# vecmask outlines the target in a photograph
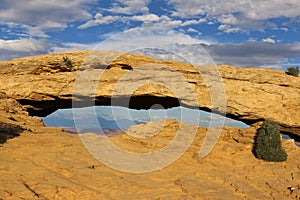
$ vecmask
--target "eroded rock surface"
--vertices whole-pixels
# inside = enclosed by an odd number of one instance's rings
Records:
[[[14,100],[9,98],[1,98],[0,103],[0,122],[9,123],[22,128],[19,136],[9,140],[0,146],[0,199],[92,199],[300,199],[300,148],[296,147],[292,140],[284,140],[283,145],[288,155],[288,161],[281,163],[269,163],[255,158],[252,153],[253,139],[256,132],[256,128],[241,129],[225,127],[216,145],[206,158],[200,159],[198,155],[207,132],[206,128],[198,127],[195,137],[186,152],[178,159],[167,167],[149,173],[127,173],[112,169],[95,159],[83,144],[89,143],[98,145],[99,138],[106,137],[90,133],[79,136],[67,133],[58,128],[44,127],[39,119],[28,116],[23,107]],[[137,153],[145,153],[157,150],[169,144],[173,139],[182,124],[171,120],[163,122],[151,123],[134,127],[126,134],[113,137],[109,137],[110,141],[126,151]],[[186,132],[194,130],[193,126],[183,125]],[[123,165],[129,164],[124,162]]]
[[[200,127],[196,128],[196,134],[186,152],[167,167],[149,173],[127,173],[113,169],[102,163],[90,154],[90,149],[86,148],[86,144],[105,147],[98,138],[106,137],[90,133],[82,135],[69,134],[58,128],[45,127],[40,119],[29,116],[27,109],[44,110],[52,106],[64,107],[72,106],[71,102],[76,72],[60,71],[32,71],[35,66],[30,64],[35,60],[45,63],[54,61],[46,56],[10,61],[17,63],[9,67],[8,62],[1,63],[0,90],[0,134],[5,134],[9,140],[0,146],[0,199],[116,199],[300,199],[300,148],[296,147],[293,140],[283,140],[283,147],[288,155],[288,161],[280,163],[271,163],[256,159],[252,154],[253,142],[257,127],[242,129],[225,127],[211,152],[204,158],[200,159],[198,155],[208,129]],[[298,127],[299,95],[299,79],[285,76],[283,72],[262,70],[254,76],[254,69],[238,69],[223,65],[220,69],[225,85],[227,100],[227,112],[238,117],[254,121],[264,118],[272,118],[285,125],[288,131],[298,131]],[[183,126],[186,133],[193,132],[195,126],[183,124],[169,120],[132,127],[124,134],[108,138],[110,141],[126,151],[137,153],[145,153],[161,149],[172,141],[178,130]],[[132,61],[132,55],[128,55],[130,59],[120,59],[118,64],[111,65],[109,70],[104,71],[105,65],[100,63],[93,65],[85,65],[86,76],[93,80],[95,73],[105,72],[100,82],[106,87],[97,87],[96,96],[110,97],[117,80],[124,74],[137,71],[136,67],[143,62],[155,62],[149,58],[134,56],[137,60]],[[161,67],[162,61],[157,61],[161,70],[156,74],[165,76],[180,71],[187,79],[192,88],[196,89],[201,107],[212,108],[203,83],[197,79],[195,73],[187,65],[164,61],[166,65],[174,66],[176,70],[172,71],[167,67]],[[176,97],[168,88],[150,83],[135,91],[134,95],[141,96],[146,95]],[[74,61],[74,66],[78,69],[85,52],[72,52],[65,54],[56,54],[58,62],[62,62],[61,57],[66,55]],[[151,77],[140,77],[129,74],[122,83],[138,82]],[[190,93],[181,100],[189,105],[190,101]],[[173,87],[179,86],[175,80],[169,79]],[[89,84],[80,86],[88,92]],[[115,53],[105,52],[114,58]],[[283,119],[282,115],[287,117],[289,113],[289,119]],[[112,60],[109,55],[105,62]],[[165,157],[155,157],[158,161]],[[186,91],[179,89],[184,95]],[[129,164],[124,161],[121,165]],[[257,102],[262,103],[254,107]],[[129,92],[121,89],[120,92]],[[266,98],[260,97],[266,94]],[[77,96],[78,100],[83,97]],[[125,66],[130,65],[132,69]],[[271,80],[271,76],[276,78]]]
[[[87,97],[99,104],[110,104],[110,98],[115,97],[128,107],[128,99],[121,99],[130,96],[132,101],[131,105],[139,108],[150,107],[154,101],[152,97],[161,97],[156,103],[176,105],[177,98],[183,104],[221,112],[250,124],[267,119],[273,119],[279,123],[282,131],[300,135],[300,77],[287,76],[283,71],[262,69],[241,69],[225,65],[219,66],[217,72],[211,67],[200,66],[201,77],[194,66],[176,62],[157,60],[139,55],[135,55],[109,51],[71,51],[62,53],[44,55],[15,59],[10,61],[0,62],[0,91],[4,91],[10,96],[27,106],[28,110],[37,115],[46,115],[60,108],[73,106],[71,101],[79,102]],[[68,57],[73,63],[72,69],[78,71],[67,71],[62,57]],[[141,96],[143,101],[137,100]],[[217,78],[219,73],[221,79]],[[73,95],[77,95],[75,99]]]

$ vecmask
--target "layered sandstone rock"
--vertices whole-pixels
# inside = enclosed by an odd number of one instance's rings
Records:
[[[283,131],[300,135],[300,77],[287,76],[283,71],[252,68],[253,69],[241,69],[225,65],[218,66],[218,72],[211,66],[202,66],[198,68],[187,64],[171,61],[162,61],[139,55],[127,54],[109,51],[72,51],[62,53],[43,55],[23,58],[10,61],[0,62],[0,91],[5,91],[7,95],[19,101],[31,111],[40,111],[41,115],[49,114],[59,108],[72,106],[71,101],[79,102],[87,97],[97,100],[96,104],[110,104],[110,98],[115,97],[119,99],[130,96],[132,100],[141,96],[141,101],[136,100],[132,104],[138,108],[151,106],[151,98],[147,102],[145,97],[161,97],[154,103],[169,105],[175,105],[174,100],[179,99],[180,103],[190,106],[195,106],[205,109],[221,112],[250,124],[267,119],[273,119],[279,123]],[[73,69],[78,71],[66,71],[66,65],[63,61],[63,57],[68,57],[73,63]]]
[[[134,81],[142,85],[133,95],[149,98],[145,95],[161,97],[160,101],[168,99],[170,105],[175,93],[161,84],[141,84],[155,76],[168,78],[169,88],[177,88],[182,97],[181,101],[188,105],[193,103],[191,94],[186,92],[196,89],[196,95],[199,99],[199,107],[213,109],[206,86],[197,75],[194,69],[187,65],[170,61],[159,61],[136,55],[126,55],[120,58],[116,52],[102,52],[102,62],[94,57],[82,64],[82,60],[91,52],[84,51],[64,53],[19,59],[0,63],[0,134],[5,136],[8,141],[0,146],[0,199],[202,199],[300,199],[300,148],[295,145],[293,140],[283,140],[283,147],[288,155],[288,161],[280,163],[263,162],[252,155],[253,139],[256,133],[256,127],[243,129],[224,127],[220,136],[211,152],[204,159],[198,156],[208,129],[184,124],[170,120],[131,127],[125,134],[108,138],[111,142],[126,151],[138,154],[151,152],[165,147],[172,141],[179,130],[189,134],[196,130],[195,135],[184,154],[166,167],[146,173],[128,173],[116,170],[98,160],[93,156],[91,147],[106,147],[102,136],[91,133],[80,135],[69,134],[58,128],[45,127],[40,119],[29,116],[28,109],[45,111],[50,108],[70,107],[76,75],[81,72],[84,80],[90,80],[98,86],[97,74],[103,73],[95,95],[90,91],[94,88],[88,83],[81,82],[76,91],[76,101],[92,96],[108,98],[112,96],[114,90],[118,91],[115,95],[120,98],[129,94],[129,86]],[[264,118],[272,118],[279,122],[289,132],[298,133],[299,129],[299,78],[287,76],[282,72],[278,71],[247,69],[239,69],[228,66],[220,66],[219,69],[225,85],[227,104],[227,113],[250,122],[258,121]],[[75,69],[84,68],[80,71],[70,72],[63,67],[62,56],[68,56],[73,62]],[[138,66],[150,63],[157,70],[153,75],[151,69],[143,68],[144,72],[138,72]],[[185,81],[178,79],[180,84],[170,77],[178,78],[178,71],[186,77],[191,87],[184,86]],[[122,160],[121,167],[133,165],[122,158],[118,158]],[[121,78],[121,84],[128,87],[115,87],[121,76],[127,74]],[[165,157],[154,157],[153,161],[165,160]],[[185,139],[175,144],[179,146],[185,144]],[[48,66],[52,70],[45,70],[42,66]],[[145,76],[136,76],[135,71]],[[146,164],[136,162],[137,166]],[[106,65],[109,69],[104,72]],[[206,71],[209,77],[210,71]]]
[[[44,127],[39,119],[30,117],[15,100],[3,97],[0,101],[0,121],[9,124],[23,128],[19,136],[9,140],[0,146],[0,199],[150,199],[296,199],[300,198],[300,167],[299,163],[300,149],[294,145],[293,140],[284,140],[283,145],[288,155],[288,161],[281,163],[269,163],[255,158],[252,153],[253,139],[256,132],[255,128],[241,129],[225,127],[216,145],[206,158],[201,159],[197,156],[208,129],[198,127],[196,135],[188,149],[182,156],[166,167],[152,172],[144,173],[127,173],[112,169],[100,162],[91,155],[85,145],[88,143],[95,144],[102,136],[91,133],[80,136],[66,133],[57,128]],[[174,139],[179,127],[183,126],[186,132],[194,130],[194,126],[184,125],[171,121],[152,123],[138,127],[134,127],[126,134],[108,138],[117,146],[127,151],[135,153],[145,153],[160,149]],[[128,165],[124,161],[121,165]],[[162,127],[154,130],[153,127]],[[156,132],[153,136],[148,134]],[[134,163],[138,166],[142,163]],[[149,160],[149,165],[153,161]]]

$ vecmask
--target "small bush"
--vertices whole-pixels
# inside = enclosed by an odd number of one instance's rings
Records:
[[[63,57],[63,60],[65,64],[68,68],[68,71],[73,71],[73,64],[71,60],[66,56],[67,57]]]
[[[254,155],[258,158],[266,161],[273,162],[282,162],[287,160],[287,155],[284,149],[282,149],[281,144],[280,132],[278,124],[275,122],[270,120],[266,120],[258,130],[255,139],[253,150]]]
[[[286,74],[291,75],[297,77],[298,77],[299,71],[299,67],[290,67],[292,68],[287,68]]]
[[[9,139],[16,137],[20,135],[19,133],[23,131],[24,131],[24,129],[17,125],[5,123],[0,121],[0,144],[2,144],[4,143]]]

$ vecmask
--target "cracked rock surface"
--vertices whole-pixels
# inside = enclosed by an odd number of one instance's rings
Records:
[[[100,101],[95,102],[101,104],[111,98],[134,97],[162,97],[160,103],[164,102],[163,98],[176,98],[184,105],[200,107],[206,110],[215,110],[219,112],[223,112],[232,117],[250,124],[254,124],[265,119],[273,119],[279,123],[282,131],[300,135],[300,77],[288,76],[283,71],[252,68],[243,69],[225,65],[218,66],[218,72],[212,66],[200,66],[198,72],[194,66],[178,62],[157,60],[145,56],[108,51],[72,51],[60,53],[14,59],[10,61],[0,62],[0,91],[6,92],[8,96],[17,100],[31,110],[49,114],[59,108],[72,106],[71,100],[80,102],[80,98],[95,98]],[[65,66],[62,57],[68,57],[72,62],[74,71],[65,71]],[[136,107],[144,107],[143,102],[138,102]]]
[[[113,169],[96,159],[84,145],[88,144],[101,145],[103,136],[88,133],[83,135],[70,134],[59,128],[45,127],[40,119],[30,116],[27,111],[31,109],[46,109],[53,102],[62,107],[67,105],[72,96],[75,77],[80,71],[69,72],[60,69],[63,56],[68,56],[76,69],[80,68],[83,58],[90,53],[85,50],[65,53],[24,58],[0,63],[0,136],[6,139],[0,145],[0,199],[8,200],[27,199],[52,199],[56,200],[67,199],[200,199],[300,199],[300,148],[295,145],[293,140],[281,140],[288,156],[287,161],[280,163],[266,162],[257,159],[252,155],[253,142],[257,127],[244,129],[225,127],[211,152],[204,158],[200,159],[198,155],[208,129],[201,127],[197,127],[195,136],[184,154],[167,167],[149,173],[127,173]],[[267,118],[272,118],[281,123],[282,129],[295,133],[299,132],[299,78],[286,76],[283,72],[257,69],[239,69],[228,66],[220,66],[220,72],[225,85],[227,102],[227,113],[249,120]],[[126,151],[140,154],[155,151],[169,144],[177,133],[183,126],[186,133],[192,133],[196,127],[169,120],[131,127],[126,134],[107,138],[113,143]],[[93,82],[95,72],[103,72],[105,66],[110,65],[99,82],[106,86],[97,88],[96,95],[110,97],[118,77],[123,77],[125,83],[130,83],[130,76],[137,82],[143,79],[130,74],[135,72],[138,65],[153,63],[152,59],[136,55],[128,55],[115,59],[116,52],[102,52],[104,62],[95,59],[95,55],[85,62],[94,62],[83,66],[84,78],[90,77]],[[176,78],[175,72],[181,72],[201,100],[201,107],[211,107],[204,85],[196,76],[196,73],[186,65],[168,61],[154,61],[160,63],[155,66],[161,69],[161,76],[169,73]],[[176,96],[169,89],[151,83],[138,89],[136,95]],[[191,103],[189,93],[182,99],[187,104]],[[150,70],[143,78],[147,80],[151,74]],[[176,88],[176,81],[170,80],[170,84]],[[41,65],[52,69],[45,71]],[[115,64],[109,65],[113,57]],[[174,67],[170,69],[162,64]],[[121,92],[129,92],[119,88]],[[180,90],[184,95],[185,90]],[[121,165],[127,165],[124,161]]]
[[[45,127],[39,119],[28,116],[23,107],[14,100],[7,98],[0,100],[0,121],[7,124],[12,124],[23,129],[18,137],[12,138],[0,146],[0,199],[54,199],[152,199],[300,199],[300,148],[295,146],[293,140],[283,140],[283,145],[288,155],[288,161],[281,163],[271,163],[256,159],[252,153],[253,139],[256,132],[255,127],[243,129],[224,127],[221,135],[214,148],[203,160],[197,156],[207,133],[207,128],[198,127],[195,137],[186,152],[169,166],[152,172],[144,173],[125,173],[111,168],[100,162],[91,155],[85,145],[89,142],[98,145],[99,137],[106,137],[89,133],[80,136],[67,133],[58,128]],[[137,153],[145,153],[157,150],[167,145],[174,137],[179,129],[183,126],[186,133],[195,130],[192,125],[183,125],[178,122],[170,120],[132,127],[131,133],[110,137],[110,141],[126,151]],[[5,106],[9,106],[9,111],[2,111]],[[146,133],[156,132],[151,137]],[[148,137],[134,137],[134,134],[144,136]],[[152,127],[162,127],[157,130]]]

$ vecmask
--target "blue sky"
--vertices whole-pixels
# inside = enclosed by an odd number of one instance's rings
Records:
[[[39,0],[0,0],[0,61],[24,56],[76,49],[91,49],[114,35],[126,32],[129,36],[134,31],[134,37],[141,37],[145,38],[139,42],[150,41],[176,43],[180,44],[183,51],[193,51],[195,46],[204,48],[216,63],[225,63],[240,67],[260,67],[280,69],[300,64],[300,0],[288,0],[284,1],[272,0],[234,0],[228,1],[206,0],[145,0],[119,0],[115,1],[99,0],[53,0],[49,1]],[[132,38],[121,37],[119,41],[124,40],[133,43]],[[149,31],[145,34],[145,28],[152,30],[161,29],[166,31]],[[110,49],[110,43],[106,42],[105,48]],[[112,48],[116,51],[116,45]]]

